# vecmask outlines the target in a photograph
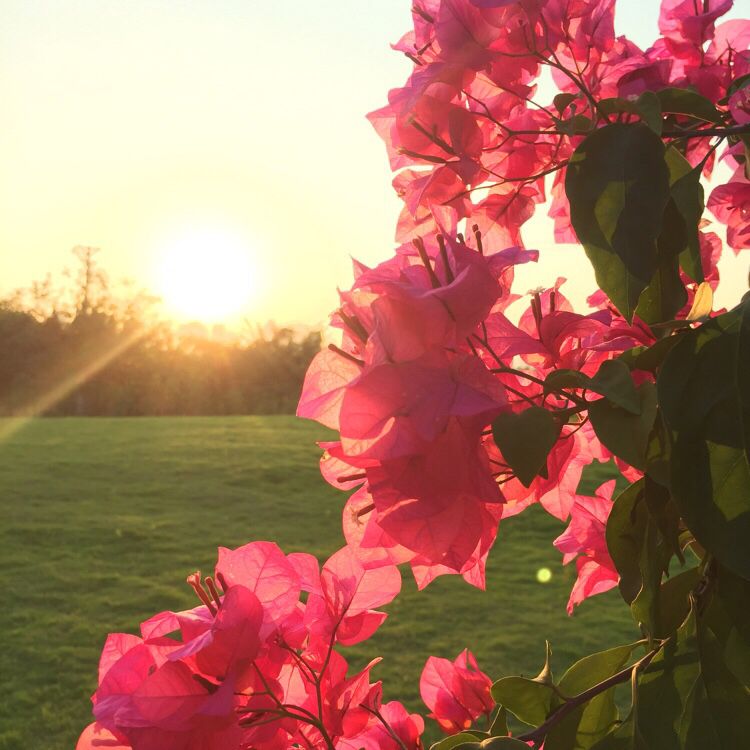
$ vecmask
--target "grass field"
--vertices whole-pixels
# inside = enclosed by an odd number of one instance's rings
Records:
[[[95,687],[98,653],[108,631],[136,631],[139,622],[156,611],[194,606],[194,595],[183,582],[186,574],[197,568],[212,569],[217,545],[233,547],[257,538],[277,541],[286,552],[307,550],[323,558],[341,546],[340,512],[345,496],[325,484],[318,474],[316,440],[326,436],[317,426],[288,417],[239,418],[52,419],[31,421],[0,445],[0,567],[4,597],[0,611],[0,750],[71,750],[90,713],[89,695]],[[563,610],[574,575],[573,565],[564,570],[551,541],[564,527],[534,507],[524,515],[502,524],[498,541],[490,557],[487,593],[475,590],[456,578],[441,578],[421,593],[407,577],[402,595],[390,606],[391,617],[373,639],[347,654],[355,665],[376,654],[386,657],[375,673],[384,679],[386,699],[402,698],[412,710],[424,711],[418,695],[418,676],[429,653],[453,658],[465,645],[475,650],[481,666],[493,677],[516,672],[536,674],[542,662],[545,636],[552,641],[556,669],[597,648],[634,639],[634,629],[616,591],[591,599],[570,619]],[[536,571],[547,566],[554,572],[549,584],[537,583]]]

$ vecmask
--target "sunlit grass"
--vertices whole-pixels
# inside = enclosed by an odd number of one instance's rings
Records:
[[[318,474],[316,440],[325,438],[325,430],[289,417],[70,419],[29,421],[0,447],[0,568],[3,572],[3,605],[0,609],[0,750],[70,750],[80,729],[87,723],[99,652],[107,631],[136,631],[139,621],[161,609],[194,606],[192,591],[183,583],[186,574],[197,568],[212,569],[217,545],[236,546],[253,539],[275,539],[286,552],[305,550],[324,558],[341,545],[340,512],[345,495],[327,486]],[[500,538],[490,558],[487,593],[475,590],[456,578],[440,578],[421,594],[408,579],[403,593],[390,607],[391,617],[372,640],[348,652],[354,664],[377,654],[386,657],[375,673],[385,681],[385,699],[401,698],[414,710],[424,711],[418,695],[418,677],[427,654],[453,657],[466,645],[475,651],[483,668],[494,677],[514,672],[537,673],[543,658],[545,636],[551,639],[558,671],[576,657],[636,636],[616,591],[587,602],[571,620],[563,611],[574,575],[573,564],[564,570],[551,541],[564,527],[534,507],[519,518],[501,524]],[[552,575],[542,584],[537,577],[545,567]]]

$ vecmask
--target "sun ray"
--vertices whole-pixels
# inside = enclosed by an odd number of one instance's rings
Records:
[[[94,359],[86,363],[65,376],[56,386],[29,402],[14,410],[14,415],[3,419],[0,423],[0,444],[6,441],[16,433],[28,422],[35,417],[42,415],[73,392],[73,391],[93,377],[117,357],[126,351],[144,336],[145,330],[136,330],[97,355]]]

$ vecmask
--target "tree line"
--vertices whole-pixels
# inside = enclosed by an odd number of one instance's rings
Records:
[[[294,413],[307,365],[320,347],[320,332],[268,326],[234,334],[218,326],[211,332],[201,325],[176,327],[158,317],[158,300],[127,285],[116,288],[98,263],[95,248],[75,248],[77,266],[61,289],[49,277],[0,300],[0,416],[50,415],[65,416],[214,415]]]

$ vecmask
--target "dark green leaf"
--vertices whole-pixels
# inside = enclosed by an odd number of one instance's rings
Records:
[[[644,382],[638,389],[640,404],[640,414],[633,414],[613,404],[606,398],[589,403],[589,415],[596,434],[603,444],[618,457],[640,470],[644,469],[649,436],[653,425],[656,413],[656,390],[650,382]]]
[[[746,297],[742,304],[730,312],[712,319],[699,328],[684,334],[666,359],[658,378],[658,395],[666,423],[672,434],[671,486],[673,495],[683,518],[699,543],[727,567],[745,578],[750,578],[750,470],[748,460],[750,417],[750,297]]]
[[[711,101],[699,94],[684,88],[665,88],[657,93],[661,106],[661,110],[666,113],[680,114],[716,124],[722,124],[721,114],[716,108]]]
[[[679,335],[671,335],[658,340],[652,345],[648,347],[637,347],[627,351],[617,358],[623,361],[632,369],[639,369],[654,372],[662,363],[664,359],[671,349],[679,340]]]
[[[641,642],[617,647],[585,657],[569,668],[560,681],[559,689],[566,697],[571,698],[582,693],[615,674],[625,667],[633,651]],[[587,749],[604,736],[614,727],[618,718],[613,687],[596,696],[586,703],[578,720],[575,747]]]
[[[571,222],[594,267],[598,283],[622,314],[630,321],[642,292],[650,283],[659,265],[657,240],[661,232],[665,207],[670,199],[668,170],[664,156],[664,146],[660,138],[644,124],[611,124],[597,130],[586,138],[576,150],[567,169],[565,186],[571,209]]]
[[[701,167],[694,167],[671,145],[665,152],[665,159],[669,169],[671,200],[684,225],[680,232],[679,262],[682,268],[689,277],[700,284],[704,279],[700,249],[699,226],[704,211],[704,190],[700,181]]]
[[[647,738],[650,747],[660,750],[681,750],[679,736],[679,726],[690,691],[700,669],[695,634],[695,619],[692,613],[679,630],[676,636],[670,640],[651,662],[638,681],[637,694],[637,723],[643,737]]]
[[[659,599],[661,580],[673,552],[659,532],[657,525],[649,512],[645,496],[647,489],[647,480],[643,479],[628,488],[616,498],[607,523],[606,536],[608,549],[620,576],[619,589],[625,601],[630,604],[634,619],[653,637],[661,634],[662,630]]]
[[[553,688],[548,685],[526,678],[514,676],[499,679],[492,687],[492,698],[499,704],[503,706],[521,721],[531,726],[537,726],[545,720],[550,712],[557,704],[557,697]]]
[[[628,365],[616,359],[603,362],[596,374],[592,377],[586,387],[595,392],[607,397],[609,401],[633,414],[640,414],[641,410],[640,398],[634,385]]]
[[[492,736],[503,736],[508,734],[507,717],[507,711],[504,707],[500,706],[492,722],[489,733]]]
[[[561,389],[574,389],[587,387],[590,380],[585,374],[577,370],[565,369],[552,371],[546,378],[544,382],[544,389],[545,393],[549,393],[557,391]]]
[[[710,628],[721,645],[724,662],[728,668],[743,685],[750,686],[750,604],[750,581],[741,578],[722,566],[717,564],[708,575],[713,584],[708,609],[704,616],[705,625]]]
[[[651,475],[645,474],[644,499],[650,516],[671,552],[679,558],[680,563],[684,564],[684,558],[679,540],[681,523],[679,511],[671,495],[669,488],[654,480]]]
[[[545,750],[575,750],[579,745],[577,744],[578,730],[584,711],[584,705],[576,707],[553,725],[545,736],[544,745]]]
[[[671,441],[661,413],[657,411],[653,426],[647,442],[645,462],[646,466],[645,473],[654,481],[669,489],[670,485],[670,471]]]
[[[657,135],[661,136],[663,123],[662,114],[661,103],[658,96],[654,92],[646,91],[636,100],[636,108],[638,113],[643,120]]]
[[[476,748],[480,746],[481,737],[470,732],[462,732],[452,735],[430,746],[430,750],[454,750],[461,746]]]
[[[646,519],[645,504],[643,497],[645,481],[641,479],[624,490],[615,500],[606,525],[606,536],[607,546],[611,557],[620,576],[619,588],[624,600],[629,604],[635,599],[642,586],[641,570],[638,563]]]
[[[597,104],[597,108],[600,114],[604,116],[615,114],[638,114],[636,103],[629,99],[616,97],[601,99]]]
[[[565,672],[558,685],[560,692],[567,698],[572,698],[610,677],[622,669],[627,663],[634,649],[644,644],[643,640],[627,645],[619,646],[584,657],[574,664]]]
[[[630,715],[621,725],[594,745],[592,750],[656,750],[652,746],[646,743],[639,732],[634,715]]]
[[[492,423],[493,437],[505,460],[522,483],[528,487],[537,475],[544,469],[549,452],[559,437],[561,426],[547,409],[533,406],[519,413],[505,412],[498,416]]]
[[[670,201],[665,212],[664,232],[660,238],[659,262],[653,278],[641,295],[635,313],[648,324],[652,324],[671,320],[687,301],[687,294],[679,273],[679,257],[661,253],[661,237],[676,237],[677,227],[681,225],[674,221],[675,214],[674,203]]]
[[[750,736],[750,690],[739,681],[725,663],[721,645],[712,631],[705,623],[699,621],[697,627],[697,639],[700,657],[700,671],[692,688],[680,726],[680,735],[686,750],[702,750],[707,747],[716,748],[741,748]]]
[[[562,114],[573,101],[577,98],[577,94],[567,93],[558,93],[553,99],[553,104],[558,113]]]
[[[603,362],[596,374],[592,378],[579,371],[567,369],[553,371],[546,378],[544,388],[546,393],[558,392],[562,389],[578,389],[585,388],[607,397],[615,404],[635,414],[640,413],[640,400],[633,383],[629,366],[620,360],[616,359]]]
[[[695,589],[702,577],[699,568],[694,567],[669,578],[662,584],[660,598],[660,612],[662,620],[662,630],[665,635],[671,634],[682,625],[690,610],[689,593]]]

